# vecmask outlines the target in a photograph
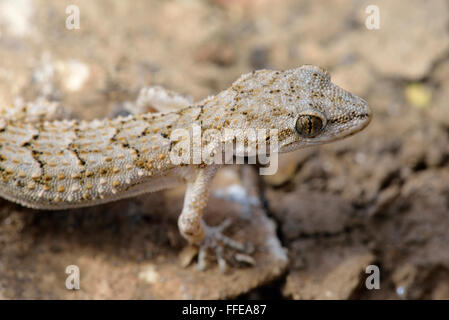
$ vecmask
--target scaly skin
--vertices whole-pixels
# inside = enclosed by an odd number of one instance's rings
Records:
[[[203,136],[201,141],[213,155],[222,152],[228,139],[225,133],[225,129],[278,129],[278,152],[290,152],[304,147],[331,142],[354,134],[366,127],[371,118],[371,111],[364,100],[334,85],[326,71],[315,66],[303,66],[296,69],[281,71],[261,70],[241,76],[230,88],[197,104],[164,114],[149,113],[88,122],[71,120],[49,121],[42,117],[28,117],[26,108],[23,117],[3,117],[0,122],[0,196],[23,205],[37,209],[68,209],[94,205],[168,188],[185,181],[188,186],[183,210],[179,220],[180,233],[192,244],[204,243],[207,226],[202,221],[203,210],[206,204],[209,184],[220,164],[211,164],[200,157],[200,161],[193,163],[195,152],[189,155],[187,163],[177,165],[171,161],[171,151],[180,149],[185,140],[172,138],[175,130],[184,129],[191,133],[194,124],[203,131],[216,130],[222,138],[212,142]],[[239,135],[231,140],[236,149],[248,146],[248,139],[239,144]],[[256,144],[256,151],[260,152],[260,145]]]

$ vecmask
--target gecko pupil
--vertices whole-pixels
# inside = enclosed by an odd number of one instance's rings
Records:
[[[296,125],[296,129],[298,133],[302,136],[307,137],[313,137],[317,135],[323,128],[323,122],[319,117],[312,115],[301,115],[297,120]]]

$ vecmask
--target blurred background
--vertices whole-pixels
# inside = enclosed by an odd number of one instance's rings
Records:
[[[23,298],[200,298],[360,299],[449,299],[449,2],[445,0],[381,1],[206,0],[96,1],[0,0],[0,107],[43,99],[60,103],[75,118],[91,119],[113,116],[122,112],[125,104],[136,100],[142,86],[160,85],[198,100],[227,88],[240,75],[255,69],[289,69],[305,64],[314,64],[328,69],[334,83],[365,99],[374,111],[374,118],[367,130],[342,141],[281,156],[278,174],[254,177],[260,214],[275,222],[272,235],[285,250],[278,264],[259,258],[265,269],[243,268],[221,278],[213,267],[202,274],[189,270],[181,278],[176,256],[185,244],[176,232],[176,217],[150,216],[147,209],[178,212],[182,202],[182,189],[92,209],[75,210],[62,213],[36,212],[4,201],[0,202],[0,298],[10,299]],[[65,265],[80,264],[84,281],[80,293],[65,290]],[[365,287],[367,265],[379,266],[381,288],[370,290]],[[225,185],[228,179],[240,180],[240,169],[231,168],[229,174],[218,176],[215,183]],[[213,193],[207,215],[213,219],[215,207],[226,200]],[[241,279],[240,271],[251,275],[251,282],[230,288],[230,279]],[[377,5],[380,21],[373,29],[373,11],[366,10],[369,5]],[[204,288],[208,276],[214,276],[213,289]],[[79,8],[79,29],[73,18]]]

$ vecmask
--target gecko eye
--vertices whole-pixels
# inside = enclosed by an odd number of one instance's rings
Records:
[[[320,117],[313,115],[300,115],[296,122],[296,130],[301,136],[309,138],[312,137],[316,136],[317,134],[321,132],[324,127],[324,125],[323,121]]]

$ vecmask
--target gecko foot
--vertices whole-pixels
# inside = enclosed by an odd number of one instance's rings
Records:
[[[254,266],[255,260],[250,256],[244,253],[248,251],[243,244],[228,237],[223,235],[223,231],[232,224],[231,219],[227,219],[217,226],[209,226],[204,223],[205,237],[199,246],[197,269],[200,270],[205,270],[207,263],[207,254],[209,250],[214,251],[219,268],[222,273],[225,273],[227,268],[227,263],[226,261],[229,255],[227,251],[229,250],[238,252],[233,255],[233,259],[238,262],[243,262]]]

